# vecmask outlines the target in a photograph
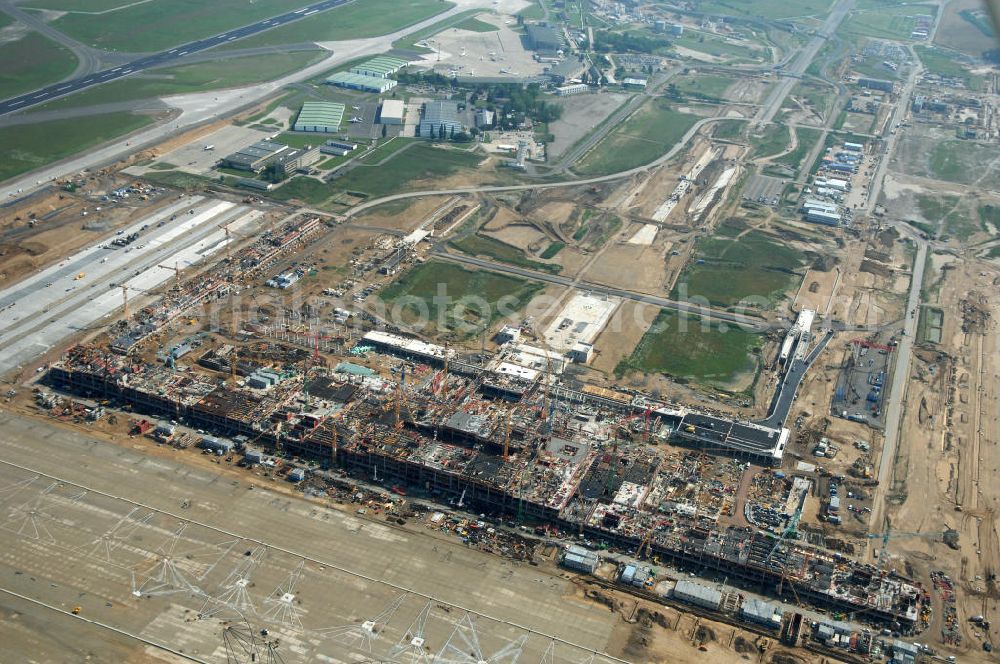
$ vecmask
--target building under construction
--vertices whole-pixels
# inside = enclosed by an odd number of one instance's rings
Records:
[[[558,381],[563,366],[547,353],[526,345],[504,347],[495,358],[472,363],[461,358],[451,349],[379,331],[361,338],[361,350],[395,357],[397,375],[391,381],[374,375],[336,374],[309,360],[309,351],[237,356],[234,348],[210,351],[187,366],[146,363],[92,346],[75,347],[50,369],[48,381],[57,388],[129,406],[137,412],[174,419],[222,435],[244,435],[252,444],[335,464],[367,480],[389,483],[487,512],[514,514],[520,519],[550,524],[688,569],[720,572],[734,582],[827,607],[908,631],[917,621],[926,593],[906,580],[841,555],[798,542],[797,514],[784,514],[770,531],[736,523],[729,515],[743,508],[732,504],[735,487],[727,478],[753,462],[767,467],[779,464],[789,431],[703,413],[637,395],[588,386],[573,390]],[[706,470],[713,463],[736,464],[717,478]]]

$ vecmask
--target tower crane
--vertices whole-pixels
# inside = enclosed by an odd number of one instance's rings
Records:
[[[175,262],[175,264],[173,267],[161,264],[158,265],[158,267],[169,270],[172,270],[175,274],[175,290],[179,291],[181,290],[180,283],[180,269],[178,263]]]
[[[130,316],[128,296],[128,291],[131,290],[138,293],[147,294],[147,291],[129,286],[125,284],[121,284],[120,289],[121,287],[123,298],[123,319],[127,322]]]

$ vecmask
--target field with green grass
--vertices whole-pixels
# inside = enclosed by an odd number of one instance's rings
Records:
[[[945,77],[955,77],[965,80],[967,85],[973,89],[978,89],[982,82],[982,77],[972,75],[961,63],[947,52],[941,49],[928,47],[923,45],[915,45],[914,48],[923,65],[930,73]]]
[[[734,42],[722,36],[690,30],[685,30],[682,36],[672,40],[674,44],[735,63],[745,62],[749,63],[762,61],[768,57],[770,49],[747,42]]]
[[[20,39],[0,45],[0,98],[6,98],[30,91],[61,80],[74,72],[78,61],[69,49],[36,32],[29,32]]]
[[[736,81],[732,77],[700,73],[678,76],[671,80],[677,91],[686,97],[703,98],[711,100],[720,99],[725,99],[725,91]]]
[[[150,79],[140,75],[89,88],[71,96],[42,105],[41,110],[51,110],[65,108],[78,108],[100,104],[151,98],[253,84],[275,79],[297,71],[318,61],[327,55],[323,50],[231,58],[155,70]]]
[[[285,201],[296,199],[313,206],[318,206],[331,198],[334,192],[331,186],[311,177],[301,176],[295,176],[267,194],[270,198]]]
[[[937,178],[943,180],[962,183],[971,183],[983,175],[982,168],[983,160],[991,157],[996,158],[996,148],[959,140],[938,141],[932,148],[928,162],[932,175]]]
[[[136,0],[29,0],[20,5],[25,8],[29,8],[46,9],[60,11],[93,12],[101,12],[119,8],[134,3]]]
[[[632,354],[617,366],[615,372],[619,376],[632,371],[647,373],[662,373],[687,381],[724,387],[756,370],[759,350],[762,342],[761,336],[734,326],[721,326],[694,316],[688,316],[669,310],[661,310],[650,329],[642,338]]]
[[[441,180],[462,170],[475,169],[482,159],[482,155],[444,148],[437,148],[425,143],[419,143],[397,153],[386,162],[378,166],[358,165],[342,176],[333,181],[333,188],[339,191],[359,192],[373,198],[413,189],[416,182],[427,180]],[[370,163],[370,155],[363,160]]]
[[[751,158],[756,159],[768,157],[778,154],[787,149],[790,143],[791,138],[789,128],[783,125],[777,124],[768,124],[759,135],[751,136]]]
[[[103,14],[67,13],[50,23],[53,27],[84,43],[98,48],[128,52],[146,52],[159,51],[183,43],[218,34],[237,27],[309,5],[311,0],[257,0],[249,4],[244,0],[215,0],[211,3],[200,0],[151,0],[141,3],[134,2],[122,9]],[[311,22],[311,18],[295,26]]]
[[[742,136],[744,128],[748,125],[748,122],[730,119],[724,119],[713,124],[713,137],[724,140],[739,140]]]
[[[532,0],[531,5],[519,11],[517,15],[522,17],[526,20],[542,20],[545,16],[544,11],[541,5],[542,0]]]
[[[154,122],[152,117],[123,112],[22,125],[9,126],[0,128],[0,144],[4,148],[5,157],[0,163],[0,181],[44,166],[133,131]]]
[[[475,32],[491,32],[498,31],[498,28],[494,25],[473,17],[464,20],[453,26],[458,29]]]
[[[741,303],[763,308],[773,307],[801,278],[793,272],[803,267],[802,254],[784,242],[760,231],[743,229],[741,222],[730,220],[721,225],[715,236],[699,240],[695,252],[696,260],[683,271],[671,297],[687,300],[703,299],[715,306],[731,307]]]
[[[332,41],[373,37],[391,33],[437,15],[450,9],[455,5],[445,0],[364,0],[313,15],[302,21],[279,27],[256,36],[234,42],[225,48],[243,48],[280,45],[308,41]]]
[[[988,231],[991,229],[995,232],[1000,232],[1000,205],[986,204],[978,207],[977,211],[980,219],[980,222],[984,231]]]
[[[798,172],[802,166],[801,162],[805,157],[814,147],[816,143],[820,138],[822,132],[818,129],[809,129],[798,126],[795,130],[797,138],[797,144],[795,149],[782,156],[775,159],[769,163],[773,166],[784,166],[794,171]]]
[[[553,259],[565,246],[565,242],[557,241],[552,243],[540,254],[540,258],[545,259]]]
[[[906,4],[897,6],[883,6],[872,9],[852,12],[841,25],[840,34],[856,37],[870,37],[882,39],[908,40],[913,29],[916,25],[915,15],[921,14],[935,16],[938,8],[934,5],[914,4]]]
[[[610,132],[573,167],[574,172],[583,175],[599,175],[612,173],[648,164],[669,151],[700,118],[695,115],[678,111],[665,100],[658,97],[647,102],[621,125]]]
[[[949,195],[942,195],[920,194],[917,198],[918,209],[923,217],[935,227],[940,229],[940,236],[953,237],[963,242],[981,230],[987,230],[985,220],[978,222],[969,209],[959,196]]]
[[[805,16],[824,16],[830,11],[831,3],[827,0],[797,0],[793,2],[788,2],[784,0],[704,0],[698,4],[698,11],[715,15],[748,16],[775,19],[781,19]]]
[[[544,263],[529,259],[521,249],[503,242],[494,238],[477,235],[471,235],[459,240],[452,241],[448,245],[468,255],[491,258],[497,261],[520,267],[553,273],[562,271],[559,265]]]
[[[535,294],[543,289],[543,285],[515,277],[479,270],[468,270],[452,263],[431,261],[412,268],[380,293],[379,298],[388,305],[392,318],[401,317],[408,324],[418,325],[422,322],[428,322],[436,329],[438,321],[443,321],[445,330],[453,331],[463,338],[475,335],[479,330],[506,315],[511,315],[524,308]],[[461,298],[476,298],[466,307],[462,305]],[[441,302],[441,295],[448,297],[448,302]],[[485,303],[485,309],[474,303]]]

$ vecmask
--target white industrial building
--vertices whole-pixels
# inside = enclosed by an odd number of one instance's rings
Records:
[[[808,210],[805,216],[805,220],[815,223],[831,226],[839,226],[842,220],[840,215],[836,213],[820,210]]]
[[[722,593],[716,589],[700,584],[682,579],[678,581],[673,591],[673,597],[677,600],[692,604],[696,606],[713,610],[718,610],[722,602]]]
[[[580,83],[578,84],[574,84],[557,87],[556,92],[557,96],[569,96],[588,92],[590,89],[587,84]]]
[[[780,629],[783,615],[783,610],[779,605],[756,598],[750,598],[745,600],[741,608],[741,616],[744,620],[762,625],[774,629]]]
[[[380,123],[388,125],[400,125],[404,124],[405,118],[405,103],[401,100],[386,100],[382,102],[380,113]]]
[[[562,564],[569,569],[589,573],[593,573],[597,568],[599,564],[599,556],[594,552],[576,545],[569,545],[563,555]]]

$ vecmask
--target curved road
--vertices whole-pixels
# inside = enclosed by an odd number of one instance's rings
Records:
[[[36,13],[24,11],[10,0],[2,0],[0,4],[0,10],[32,30],[69,49],[77,59],[77,67],[71,76],[63,80],[70,80],[90,74],[99,70],[101,63],[102,52],[79,42],[69,37],[52,27]]]
[[[615,173],[587,178],[546,183],[537,183],[517,185],[492,185],[436,190],[426,190],[389,195],[365,202],[345,212],[342,217],[349,218],[355,216],[359,213],[385,203],[428,196],[488,193],[549,189],[570,187],[608,182],[626,178],[644,172],[661,165],[675,156],[704,125],[723,120],[737,120],[750,121],[746,118],[731,118],[715,117],[713,118],[704,118],[695,123],[675,145],[666,153],[650,163]]]

